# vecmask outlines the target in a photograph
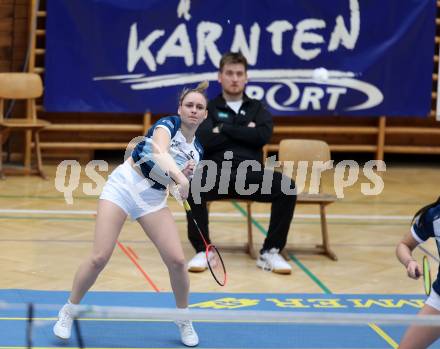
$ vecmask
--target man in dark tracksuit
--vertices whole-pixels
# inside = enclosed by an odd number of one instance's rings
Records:
[[[201,203],[195,203],[194,197],[190,195],[188,199],[194,216],[205,236],[209,242],[207,201],[227,198],[236,199],[247,199],[262,202],[272,202],[269,230],[257,261],[258,267],[278,273],[285,274],[291,274],[291,266],[283,259],[279,253],[285,246],[297,196],[284,194],[281,189],[283,174],[269,170],[265,171],[263,166],[249,166],[250,160],[261,165],[262,157],[262,147],[269,142],[272,134],[273,124],[272,117],[260,101],[248,97],[243,93],[247,80],[247,63],[245,57],[239,53],[227,53],[221,58],[218,78],[222,88],[222,94],[208,103],[208,116],[198,129],[197,136],[204,148],[204,160],[210,160],[215,162],[217,166],[217,173],[215,179],[211,176],[207,180],[216,181],[214,187],[207,192],[200,192]],[[204,244],[192,220],[188,219],[188,237],[197,253],[188,264],[188,271],[198,272],[206,270],[207,266]],[[236,187],[248,189],[258,184],[258,189],[254,194],[246,195]],[[261,184],[268,175],[273,176],[269,189]],[[201,185],[206,185],[206,166],[203,170]],[[294,188],[293,181],[288,183]],[[244,160],[246,163],[239,166]],[[194,194],[194,188],[190,191]]]

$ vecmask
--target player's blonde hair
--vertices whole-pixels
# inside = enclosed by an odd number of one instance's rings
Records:
[[[205,99],[207,105],[208,103],[208,99],[206,93],[206,91],[209,85],[209,82],[205,80],[205,81],[200,82],[195,88],[187,88],[183,89],[179,97],[179,105],[182,105],[184,99],[189,93],[193,92],[200,93]]]

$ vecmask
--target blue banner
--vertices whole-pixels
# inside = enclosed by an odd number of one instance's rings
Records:
[[[133,112],[175,113],[179,93],[183,87],[192,86],[203,80],[210,80],[209,96],[213,97],[221,91],[216,77],[221,54],[228,51],[241,51],[249,61],[247,93],[250,97],[262,99],[274,115],[348,115],[427,116],[431,109],[431,101],[436,9],[436,0],[331,0],[237,0],[233,1],[167,0],[58,0],[47,2],[45,77],[45,108],[49,111]]]

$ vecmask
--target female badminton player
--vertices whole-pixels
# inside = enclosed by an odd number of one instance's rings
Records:
[[[418,244],[425,242],[429,238],[436,238],[440,237],[440,196],[437,201],[423,207],[414,215],[411,231],[406,234],[396,248],[396,253],[399,260],[404,266],[409,277],[417,280],[424,272],[416,260],[412,257],[412,252]],[[399,346],[400,349],[419,348],[426,348],[438,338],[440,337],[440,328],[428,326],[410,326],[404,335]],[[432,286],[432,290],[419,314],[427,315],[434,314],[440,314],[440,280],[438,274]],[[437,249],[439,247],[437,242]]]
[[[72,315],[72,304],[78,304],[93,284],[109,260],[113,251],[123,225],[128,215],[137,220],[144,231],[158,249],[161,256],[167,267],[177,307],[184,309],[188,307],[189,281],[185,259],[177,228],[171,212],[167,206],[168,186],[172,183],[177,183],[177,192],[184,201],[189,194],[189,182],[196,164],[202,159],[202,149],[195,136],[196,129],[207,118],[207,99],[205,93],[208,83],[204,82],[193,89],[184,89],[179,97],[178,116],[163,117],[151,127],[141,141],[137,144],[130,157],[113,171],[103,189],[98,204],[93,248],[91,253],[77,270],[68,302],[59,310],[59,317],[53,329],[55,336],[64,339],[70,338],[73,320]],[[190,320],[175,321],[180,331],[182,343],[188,346],[196,346],[200,342]]]

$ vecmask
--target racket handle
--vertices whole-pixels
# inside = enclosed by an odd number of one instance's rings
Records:
[[[183,205],[186,211],[189,212],[191,211],[191,208],[187,200],[184,200],[183,203]]]

